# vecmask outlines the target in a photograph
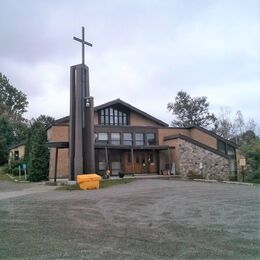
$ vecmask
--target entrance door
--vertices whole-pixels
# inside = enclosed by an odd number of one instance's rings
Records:
[[[113,161],[115,162],[111,162],[111,166],[112,174],[114,175],[118,175],[118,174],[121,170],[121,165],[120,161]]]
[[[109,162],[111,170],[112,175],[118,175],[118,174],[121,170],[121,158],[120,151],[118,150],[112,150],[112,148],[109,152]]]

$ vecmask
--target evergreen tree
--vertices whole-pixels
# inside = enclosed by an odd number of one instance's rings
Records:
[[[244,145],[240,147],[246,158],[247,163],[245,179],[247,181],[260,183],[260,141],[259,137],[255,137],[257,138],[253,140],[251,140],[250,144]]]
[[[29,180],[32,181],[39,181],[48,179],[49,164],[49,151],[46,145],[47,139],[47,134],[46,127],[50,125],[55,120],[51,117],[42,115],[36,119],[32,119],[31,123],[31,127],[29,133],[26,152],[26,158],[28,162]]]
[[[0,165],[6,163],[8,159],[8,147],[13,143],[14,137],[12,126],[9,121],[5,118],[0,116]]]

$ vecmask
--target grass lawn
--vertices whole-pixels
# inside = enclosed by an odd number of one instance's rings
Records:
[[[5,167],[3,166],[1,166],[0,169],[0,182],[1,180],[10,181],[11,180],[10,177],[8,177],[4,171]]]

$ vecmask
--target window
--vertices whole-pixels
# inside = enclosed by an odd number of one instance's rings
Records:
[[[19,160],[19,151],[17,150],[15,151],[14,152],[14,160]]]
[[[108,133],[98,133],[97,136],[97,143],[102,144],[108,144]]]
[[[120,145],[120,133],[111,133],[111,144],[114,145]]]
[[[218,150],[223,153],[226,153],[226,147],[224,142],[219,140],[218,141]]]
[[[113,107],[108,107],[110,108],[101,109],[99,112],[99,123],[103,125],[128,125],[128,115],[126,112],[122,111],[119,110]]]
[[[144,145],[144,134],[142,133],[135,133],[135,144],[138,145]]]
[[[147,141],[147,145],[155,145],[156,143],[155,133],[147,133],[146,136]]]
[[[114,109],[114,124],[117,125],[118,125],[118,110],[116,109]]]
[[[132,139],[132,134],[130,133],[123,133],[123,145],[132,145],[133,144]]]
[[[235,151],[234,147],[230,146],[231,145],[227,145],[227,154],[231,156],[235,156]]]

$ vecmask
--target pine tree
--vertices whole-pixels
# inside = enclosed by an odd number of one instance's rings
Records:
[[[39,181],[48,179],[49,164],[49,151],[46,145],[47,139],[47,134],[46,127],[52,123],[54,119],[48,116],[41,115],[36,119],[31,120],[31,126],[28,139],[26,153],[26,159],[28,160],[29,180],[32,181]]]

